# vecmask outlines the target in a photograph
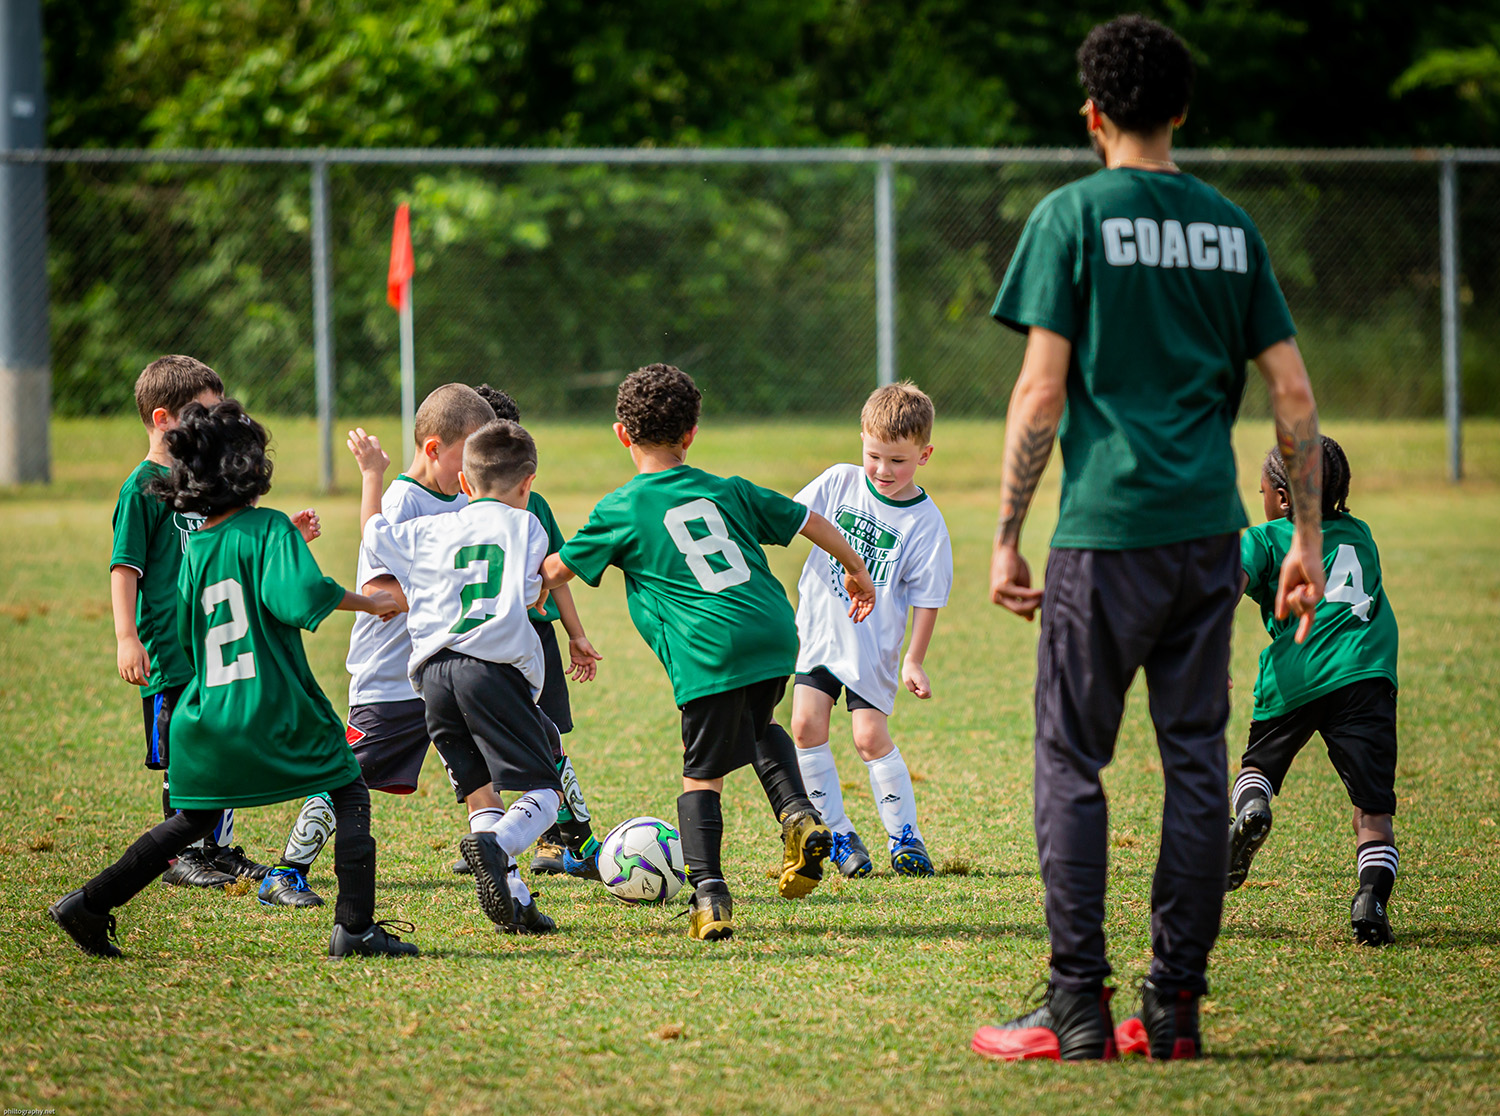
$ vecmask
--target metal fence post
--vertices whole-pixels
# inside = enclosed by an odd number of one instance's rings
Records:
[[[896,366],[895,347],[895,290],[893,168],[891,161],[885,160],[878,164],[876,180],[875,203],[877,358],[877,378],[879,386],[895,383]]]
[[[329,199],[327,161],[321,158],[311,161],[311,224],[317,423],[320,458],[320,489],[330,493],[334,487],[333,396],[333,334],[331,318],[331,264],[329,246]]]
[[[1444,407],[1447,431],[1449,473],[1451,482],[1462,480],[1462,415],[1460,341],[1459,256],[1459,226],[1456,158],[1450,153],[1442,159],[1440,186],[1440,212],[1443,374],[1444,378]]]

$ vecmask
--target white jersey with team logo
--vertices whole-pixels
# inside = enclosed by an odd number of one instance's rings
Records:
[[[449,649],[477,659],[513,665],[528,679],[535,699],[544,684],[542,645],[526,613],[541,591],[541,566],[548,549],[548,534],[535,514],[483,497],[450,514],[422,517],[402,523],[391,523],[381,514],[369,519],[363,539],[373,565],[385,569],[400,582],[409,602],[407,625],[411,646],[407,670],[413,688],[420,692],[418,668],[440,650]]]
[[[842,568],[824,549],[813,547],[798,581],[799,602],[796,615],[800,646],[796,670],[801,674],[823,666],[848,688],[888,715],[893,711],[899,683],[900,656],[910,608],[943,608],[947,602],[953,577],[950,539],[942,515],[924,491],[905,501],[893,501],[877,493],[859,465],[840,464],[832,466],[798,493],[794,499],[833,522],[865,562],[876,588],[876,602],[870,617],[856,625],[847,615],[851,602],[844,589]]]
[[[350,676],[349,705],[353,707],[378,703],[416,700],[418,696],[408,677],[411,643],[405,614],[399,614],[386,623],[366,613],[358,613],[354,622],[346,664]],[[388,523],[402,523],[419,517],[456,511],[469,501],[462,492],[450,496],[435,492],[403,474],[390,484],[383,495],[381,514]],[[373,563],[365,547],[361,545],[355,587],[362,587],[375,577],[392,572]]]

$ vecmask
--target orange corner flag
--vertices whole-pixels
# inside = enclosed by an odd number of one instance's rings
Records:
[[[409,223],[409,205],[403,202],[397,209],[394,226],[388,277],[388,301],[392,307],[399,310],[403,307],[414,271],[414,262]]]

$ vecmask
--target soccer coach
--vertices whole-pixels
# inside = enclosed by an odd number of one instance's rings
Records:
[[[1052,954],[1050,984],[1042,1005],[1009,1023],[979,1028],[972,1049],[990,1058],[1108,1059],[1116,1052],[1104,934],[1108,816],[1099,771],[1112,760],[1127,688],[1144,668],[1165,782],[1161,845],[1151,891],[1153,960],[1139,1018],[1157,1059],[1199,1054],[1198,1003],[1221,918],[1227,859],[1226,740],[1231,625],[1240,587],[1239,531],[1248,524],[1237,489],[1231,430],[1244,392],[1246,359],[1254,359],[1269,387],[1279,445],[1292,480],[1297,537],[1281,571],[1277,615],[1300,614],[1302,639],[1322,591],[1319,434],[1315,403],[1291,319],[1259,234],[1245,212],[1171,162],[1171,136],[1186,114],[1195,71],[1186,46],[1170,29],[1137,15],[1094,27],[1078,51],[1088,133],[1106,168],[1056,191],[1039,203],[1026,225],[992,311],[995,319],[1029,336],[1006,419],[1002,505],[991,565],[991,600],[1028,621],[1041,609],[1035,693],[1035,826]],[[1061,441],[1063,471],[1059,517],[1041,591],[1019,551],[1020,530],[1056,437]]]

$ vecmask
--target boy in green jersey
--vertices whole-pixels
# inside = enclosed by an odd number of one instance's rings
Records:
[[[340,885],[329,955],[415,954],[417,950],[374,922],[375,843],[369,832],[369,795],[336,717],[307,665],[299,628],[313,630],[335,609],[393,615],[397,603],[388,593],[367,597],[347,592],[320,573],[299,531],[283,513],[254,506],[271,486],[266,431],[230,399],[210,407],[190,402],[164,440],[173,460],[170,473],[147,487],[174,510],[204,517],[188,540],[178,584],[177,631],[194,671],[175,713],[169,765],[170,805],[179,811],[137,839],[117,862],[49,907],[49,913],[84,951],[100,957],[118,956],[113,909],[124,905],[166,869],[171,858],[211,831],[225,808],[268,804],[320,792],[329,794],[338,822],[334,864]]]
[[[1383,586],[1378,549],[1367,525],[1348,513],[1350,470],[1345,453],[1333,439],[1323,436],[1323,558],[1328,584],[1305,642],[1295,645],[1293,623],[1274,616],[1275,577],[1294,529],[1287,477],[1278,452],[1271,451],[1263,466],[1260,489],[1268,522],[1247,530],[1240,541],[1246,594],[1259,604],[1271,642],[1261,653],[1248,743],[1231,795],[1233,811],[1228,891],[1243,884],[1253,858],[1272,826],[1271,797],[1279,792],[1292,761],[1315,732],[1320,734],[1353,805],[1359,885],[1351,905],[1352,932],[1359,943],[1378,947],[1393,941],[1386,908],[1399,866],[1392,819],[1396,806],[1394,784],[1397,755],[1396,699],[1399,632]]]
[[[627,376],[618,388],[615,433],[633,459],[639,475],[596,504],[586,525],[544,563],[545,586],[552,589],[577,576],[596,588],[610,564],[623,570],[631,619],[668,672],[682,717],[684,790],[677,803],[682,846],[694,887],[688,933],[695,940],[722,940],[732,936],[732,902],[720,861],[723,826],[720,797],[725,774],[753,764],[782,829],[784,859],[777,890],[785,898],[801,898],[818,885],[832,836],[806,794],[791,736],[771,719],[795,665],[798,646],[795,618],[782,587],[769,569],[761,544],[786,545],[800,533],[844,565],[851,617],[863,621],[873,606],[876,592],[864,564],[833,524],[795,501],[738,477],[722,478],[688,466],[684,458],[696,437],[702,396],[689,375],[667,364],[651,364]]]

